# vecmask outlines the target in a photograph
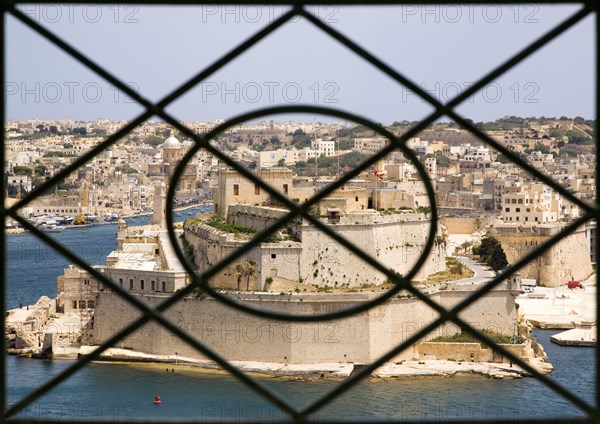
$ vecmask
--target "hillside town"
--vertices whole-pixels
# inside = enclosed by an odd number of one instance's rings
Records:
[[[400,151],[390,153],[310,207],[312,216],[400,277],[407,275],[429,295],[449,307],[469,295],[498,271],[520,259],[583,214],[578,206],[466,132],[449,123],[438,123],[406,142],[421,162],[435,191],[439,224],[432,229],[432,206],[417,166]],[[365,127],[336,123],[268,122],[235,126],[209,141],[213,152],[202,149],[184,166],[175,188],[174,205],[208,204],[212,209],[176,225],[179,245],[196,273],[205,273],[285,216],[289,210],[274,196],[219,159],[215,152],[223,152],[292,202],[303,203],[390,143]],[[61,182],[52,193],[37,198],[20,211],[25,218],[48,230],[101,220],[118,222],[116,249],[95,269],[152,305],[189,285],[192,278],[178,258],[168,236],[166,198],[174,171],[194,142],[163,123],[148,122],[103,152]],[[362,261],[307,219],[296,217],[211,276],[210,286],[244,302],[284,313],[313,313],[336,310],[371,299],[376,293],[394,286],[386,274]],[[369,326],[378,314],[349,317],[333,351],[321,340],[304,340],[304,347],[260,330],[256,340],[238,340],[233,344],[215,329],[223,322],[243,322],[242,315],[195,290],[189,300],[170,310],[186,330],[221,347],[229,360],[253,362],[257,356],[267,362],[311,365],[343,362],[368,363],[388,348],[410,336],[405,329],[408,322],[420,326],[434,318],[435,312],[411,295],[400,295],[376,309],[387,318],[385,330]],[[58,278],[56,299],[41,299],[25,337],[15,323],[10,336],[15,354],[37,345],[37,354],[85,354],[140,314],[92,275],[72,265]],[[551,368],[528,337],[530,329],[515,301],[526,285],[556,287],[588,278],[596,269],[595,224],[583,224],[464,312],[482,330],[493,321],[493,336],[547,373]],[[592,123],[581,119],[525,119],[508,116],[493,123],[476,123],[493,139],[544,172],[584,201],[596,197]],[[101,120],[94,122],[13,121],[8,124],[9,195],[15,203],[126,123]],[[161,360],[183,354],[190,362],[205,360],[187,345],[153,324],[143,328],[120,344],[130,350]],[[431,341],[443,341],[461,329],[448,322],[395,360],[419,360],[429,355],[481,362],[511,362],[455,346],[447,352]],[[68,323],[75,315],[80,325],[75,332],[45,332],[50,314]],[[129,228],[123,217],[146,213],[154,215],[149,225]],[[186,122],[199,136],[218,126],[221,122]],[[411,274],[432,233],[436,238],[417,272]],[[398,137],[412,124],[404,121],[386,127]],[[256,320],[255,326],[284,331],[276,322]],[[263,352],[257,340],[275,342],[276,348]],[[489,373],[514,377],[512,369],[495,369]],[[582,312],[577,326],[596,322]],[[16,311],[8,321],[17,323],[25,312]],[[316,353],[309,358],[301,352],[310,344]],[[359,340],[351,328],[366,326]]]
[[[578,207],[466,131],[451,123],[437,123],[406,143],[423,163],[435,188],[438,211],[450,231],[459,216],[462,224],[476,220],[478,227],[492,229],[501,239],[520,246],[503,246],[512,263],[526,248],[582,214]],[[193,142],[163,122],[148,121],[82,166],[54,187],[50,194],[37,198],[19,212],[39,224],[84,223],[152,212],[156,184],[168,184],[176,166]],[[283,194],[300,203],[387,145],[388,140],[363,127],[340,122],[320,123],[262,121],[237,126],[229,129],[210,142],[212,146],[251,171],[277,181]],[[592,122],[579,117],[525,119],[512,116],[477,125],[493,139],[517,154],[583,200],[592,200],[595,195],[595,169]],[[124,121],[99,120],[91,122],[37,121],[8,121],[7,126],[7,184],[9,201],[15,202],[125,125]],[[321,202],[320,215],[340,220],[340,211],[424,212],[428,207],[427,194],[414,165],[400,152],[393,152],[334,193],[333,197],[346,200],[338,205]],[[235,177],[224,163],[207,149],[201,149],[187,164],[177,183],[175,206],[214,201],[216,211],[226,216],[230,204],[269,206],[274,200],[252,184],[232,184]],[[590,266],[571,270],[586,273],[595,265],[594,225],[581,229],[588,241]],[[223,122],[182,122],[200,136]],[[412,124],[404,120],[385,127],[393,134],[402,135]],[[229,184],[229,190],[221,191],[221,198],[214,198],[219,184]]]

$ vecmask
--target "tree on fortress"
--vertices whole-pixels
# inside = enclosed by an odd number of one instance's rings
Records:
[[[505,254],[499,241],[493,237],[484,237],[482,240],[480,245],[473,248],[473,253],[479,255],[481,259],[495,271],[503,269],[509,265]]]
[[[234,268],[234,275],[236,276],[237,284],[237,290],[240,291],[241,280],[243,275],[245,275],[245,271],[244,267],[240,264],[236,264]]]
[[[249,282],[251,277],[255,275],[257,270],[258,266],[257,262],[255,260],[249,259],[245,268],[245,272],[247,279],[246,291],[250,290],[249,289]]]

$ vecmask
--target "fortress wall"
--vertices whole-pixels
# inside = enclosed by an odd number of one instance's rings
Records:
[[[369,363],[415,333],[438,316],[432,309],[414,298],[396,298],[360,314],[341,320],[311,323],[290,323],[259,318],[237,311],[214,300],[189,297],[182,300],[167,311],[165,316],[229,360],[289,363],[325,363],[338,362]],[[320,294],[287,296],[273,295],[269,296],[257,295],[244,296],[245,301],[253,306],[294,314],[318,314],[351,307],[369,299],[373,294],[359,294],[353,296]],[[201,354],[156,324],[150,322],[122,343],[123,347],[153,354],[186,356],[202,358]],[[98,344],[122,328],[139,315],[127,302],[111,292],[100,292],[94,318],[93,343]],[[512,334],[516,320],[514,309],[508,315],[506,304],[510,302],[514,305],[514,299],[508,290],[495,290],[487,295],[491,299],[476,304],[464,313],[465,320],[486,329],[492,323],[500,328],[504,334]],[[432,295],[436,300],[451,304],[461,299],[469,291],[443,291]],[[143,300],[154,306],[166,298],[160,295],[144,295]],[[447,327],[432,332],[425,340],[442,334],[455,334],[454,328]],[[411,359],[415,356],[412,348],[408,348],[393,360]]]
[[[256,228],[258,232],[260,231],[273,224],[272,223],[289,212],[283,209],[279,209],[260,206],[256,206],[237,204],[231,204],[229,208],[227,219],[228,222],[236,225]]]
[[[339,285],[346,284],[350,287],[359,287],[365,284],[379,284],[385,281],[383,274],[374,271],[373,268],[337,242],[313,226],[308,225],[302,227],[302,242],[303,248],[300,260],[300,273],[304,283],[322,286],[327,285],[333,287]],[[371,225],[336,225],[330,227],[366,253],[375,258],[376,254],[374,237]]]
[[[300,276],[300,266],[299,259],[302,253],[302,248],[300,243],[296,242],[285,242],[281,243],[265,243],[260,250],[260,272],[259,281],[264,282],[267,277],[278,277],[287,279],[293,281],[299,281]]]
[[[343,225],[354,224],[358,225],[391,224],[414,222],[419,221],[427,224],[431,221],[425,215],[420,213],[404,212],[386,214],[382,214],[371,211],[362,211],[358,212],[353,212],[341,217],[339,225]],[[327,219],[323,218],[323,222],[327,223]]]
[[[404,275],[408,274],[420,257],[424,249],[431,222],[413,221],[402,222],[401,228],[395,224],[381,225],[373,227],[374,237],[376,244],[376,256],[387,268],[391,268]],[[415,280],[424,279],[429,275],[446,269],[444,243],[440,244],[437,238],[427,260],[416,275]]]
[[[473,304],[458,316],[476,328],[489,330],[498,333],[509,335],[513,335],[515,330],[514,324],[517,319],[517,310],[513,295],[510,295],[508,283],[501,283],[500,288],[492,290]],[[449,285],[447,290],[440,291],[432,296],[434,300],[447,309],[451,308],[464,299],[466,295],[469,295],[479,287],[475,285],[469,285],[468,288],[459,288]],[[433,337],[451,335],[461,331],[457,325],[448,322],[443,330]]]
[[[236,241],[233,236],[215,229],[207,225],[199,224],[186,225],[184,233],[186,239],[194,248],[195,253],[194,260],[199,272],[203,272],[209,269],[223,258],[231,254],[244,245],[245,241]],[[237,289],[237,280],[234,274],[234,268],[237,263],[245,264],[247,259],[252,259],[260,262],[260,253],[259,249],[252,249],[239,260],[229,265],[211,279],[211,285],[224,288]],[[256,276],[250,279],[250,286],[253,290],[257,288]],[[246,281],[245,276],[241,281],[245,288]]]
[[[449,234],[471,234],[478,230],[484,229],[490,225],[495,225],[502,221],[493,217],[483,217],[440,217],[440,223],[446,227]]]
[[[486,347],[484,348],[478,343],[426,343],[418,343],[415,347],[416,359],[429,359],[463,361],[469,362],[472,360],[476,362],[502,362],[507,363],[511,361],[494,353],[492,349]],[[522,344],[515,345],[513,344],[502,344],[501,346],[510,351],[517,356],[525,356],[526,345]]]
[[[376,199],[375,206],[379,209],[398,208],[407,207],[412,208],[416,207],[415,200],[418,195],[414,193],[409,193],[404,191],[398,190],[392,190],[386,191],[382,190],[378,190],[376,193]],[[422,206],[428,203],[421,203]]]
[[[382,263],[385,267],[406,275],[418,259],[428,232],[430,221],[399,221],[390,219],[391,216],[384,216],[386,223],[358,225],[334,225],[330,227],[365,252]],[[305,282],[312,284],[335,286],[336,281],[339,285],[348,283],[350,287],[359,287],[365,284],[381,284],[388,278],[378,272],[336,241],[311,226],[302,226],[302,243],[304,248],[300,262],[300,273]],[[443,244],[435,246],[427,260],[415,278],[422,279],[431,274],[445,269],[445,256]]]
[[[266,278],[278,276],[290,280],[323,286],[338,286],[359,287],[365,284],[381,284],[387,279],[348,250],[313,226],[304,224],[301,228],[301,242],[262,243],[261,248],[252,249],[242,260],[253,259],[260,264],[257,282],[253,289],[262,289]],[[355,213],[342,217],[340,223],[329,227],[345,237],[371,256],[381,261],[385,267],[406,275],[418,259],[428,233],[430,222],[424,214],[408,213],[385,215],[374,213]],[[225,233],[203,224],[186,224],[185,238],[195,247],[195,261],[201,272],[237,250],[246,241],[236,240],[233,235]],[[445,257],[444,246],[437,241],[427,260],[415,278],[424,279],[429,275],[445,269]],[[212,279],[214,286],[236,288],[232,264]],[[280,210],[238,205],[234,209],[252,217],[252,211],[264,211],[271,220],[271,213],[276,215],[284,213]]]
[[[529,278],[537,280],[540,285],[550,287],[555,287],[566,284],[572,277],[576,280],[582,280],[588,277],[593,271],[591,262],[589,242],[585,235],[585,230],[583,226],[575,232],[564,238],[539,257],[520,270],[521,278]],[[540,244],[549,239],[551,234],[558,232],[550,229],[538,228],[538,233],[527,230],[520,232],[515,228],[512,232],[504,229],[492,235],[500,242],[510,264],[514,263]]]

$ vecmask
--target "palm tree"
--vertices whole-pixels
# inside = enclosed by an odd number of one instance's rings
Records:
[[[248,292],[249,288],[249,282],[250,278],[256,274],[257,268],[257,263],[255,260],[249,259],[245,268],[245,273],[247,278],[247,282],[246,289]]]
[[[234,268],[234,275],[236,276],[237,282],[237,290],[240,291],[241,280],[243,275],[245,275],[246,272],[244,268],[241,264],[236,264]]]

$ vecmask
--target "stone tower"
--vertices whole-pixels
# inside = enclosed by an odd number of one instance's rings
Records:
[[[155,185],[154,190],[154,210],[150,225],[160,225],[160,230],[167,230],[166,215],[166,187],[164,182],[160,181]]]

